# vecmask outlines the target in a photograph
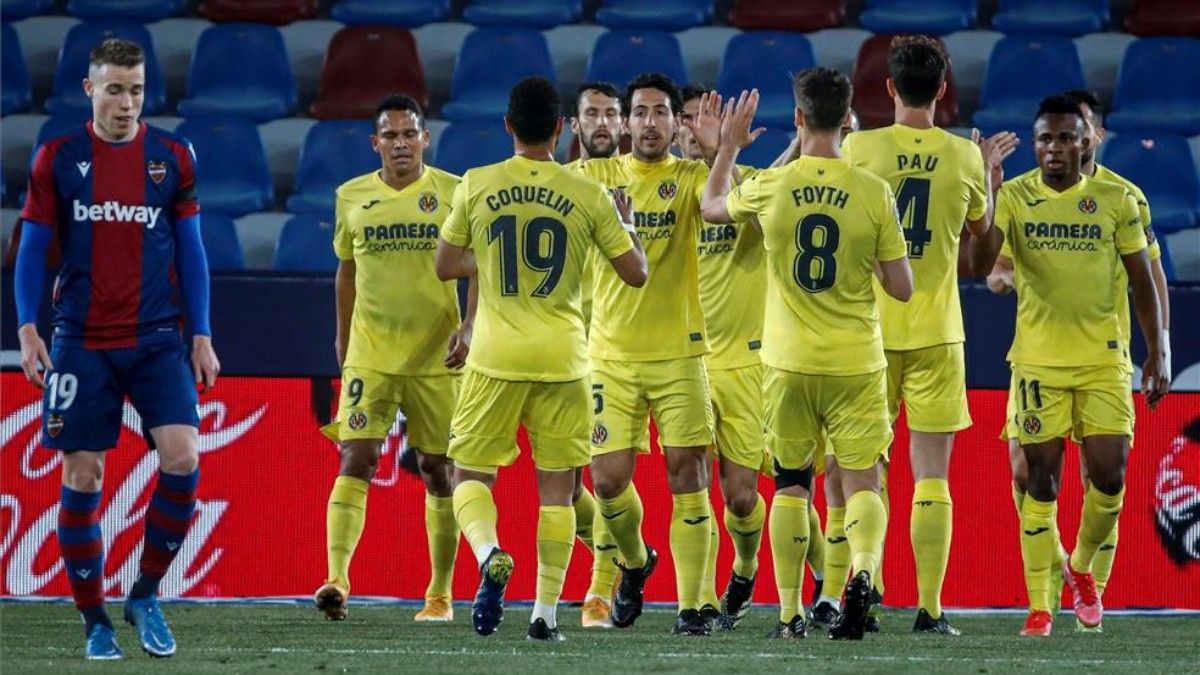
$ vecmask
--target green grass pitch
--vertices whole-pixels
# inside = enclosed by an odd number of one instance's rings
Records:
[[[964,637],[912,636],[910,611],[887,611],[882,632],[859,643],[832,642],[818,632],[803,640],[776,641],[763,638],[776,621],[774,608],[756,607],[740,630],[704,638],[677,638],[668,634],[674,618],[668,610],[649,609],[632,630],[581,631],[578,608],[562,608],[559,621],[568,642],[550,645],[528,643],[524,637],[529,608],[511,607],[498,635],[480,639],[471,631],[468,605],[457,605],[455,623],[435,626],[414,624],[414,606],[352,605],[349,621],[328,624],[308,605],[169,604],[164,607],[179,642],[179,653],[167,662],[154,661],[139,650],[132,628],[120,623],[117,638],[127,657],[119,663],[89,663],[82,660],[83,629],[71,605],[63,603],[0,603],[0,672],[112,672],[335,672],[506,673],[510,675],[647,672],[665,673],[794,672],[958,672],[1144,672],[1160,675],[1200,671],[1200,618],[1193,616],[1109,616],[1102,635],[1074,634],[1072,617],[1064,615],[1056,622],[1056,634],[1048,639],[1023,639],[1016,635],[1023,617],[1017,614],[960,615],[954,618]],[[122,615],[119,602],[109,607],[114,620]]]

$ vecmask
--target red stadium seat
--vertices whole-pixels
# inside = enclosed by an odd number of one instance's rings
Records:
[[[889,48],[893,35],[876,35],[863,42],[858,53],[853,74],[854,95],[852,105],[858,116],[862,128],[873,128],[890,125],[894,120],[894,102],[887,94],[885,82],[889,75],[888,64]],[[947,71],[947,93],[938,103],[935,114],[935,123],[941,127],[956,126],[959,121],[959,104],[952,72]]]
[[[1128,31],[1140,36],[1165,35],[1174,35],[1200,37],[1200,4],[1192,0],[1133,0],[1130,14],[1126,18],[1124,24]]]
[[[319,0],[203,0],[198,9],[201,15],[214,22],[252,22],[282,25],[315,17],[319,6]]]
[[[414,37],[407,29],[398,27],[349,26],[338,31],[330,41],[322,70],[318,96],[310,108],[311,115],[317,119],[370,118],[380,100],[389,94],[404,93],[413,97],[424,106],[428,105],[428,92]],[[387,68],[374,67],[380,63],[388,64]]]
[[[803,3],[792,0],[738,0],[728,15],[728,23],[744,30],[769,30],[803,32],[810,32],[843,25],[846,18],[844,0],[811,0]]]

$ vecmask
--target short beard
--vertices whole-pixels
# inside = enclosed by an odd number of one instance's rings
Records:
[[[581,138],[581,144],[586,151],[589,158],[597,159],[602,158],[609,158],[616,154],[619,146],[615,141],[611,142],[605,151],[599,150],[591,141]]]

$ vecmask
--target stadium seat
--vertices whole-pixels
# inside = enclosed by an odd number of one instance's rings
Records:
[[[452,124],[443,131],[438,144],[434,166],[461,176],[468,169],[501,161],[511,156],[513,151],[513,141],[501,122],[492,121],[488,122],[461,122]]]
[[[1044,34],[1072,37],[1105,30],[1110,21],[1109,0],[1058,0],[1051,5],[1041,0],[1000,0],[998,10],[991,20],[991,28],[1009,34],[1021,34],[1025,35]]]
[[[52,117],[45,120],[38,133],[30,157],[30,166],[36,156],[38,150],[47,141],[70,132],[90,119],[90,114],[77,114]]]
[[[53,7],[53,0],[0,0],[0,18],[6,22],[19,20],[38,15],[49,13]]]
[[[846,14],[843,0],[811,0],[802,3],[789,0],[738,0],[728,15],[727,20],[730,25],[746,30],[772,30],[802,32],[812,32],[823,29],[837,27],[845,23]]]
[[[614,30],[601,34],[596,41],[589,59],[585,80],[610,82],[619,90],[623,90],[631,80],[651,69],[647,64],[654,64],[652,70],[668,75],[681,87],[688,83],[688,73],[677,37],[669,33],[655,30]]]
[[[711,0],[605,0],[596,13],[596,22],[611,29],[650,29],[668,31],[679,31],[709,23],[713,16],[713,4]]]
[[[888,57],[892,35],[874,36],[863,42],[859,50],[852,77],[854,89],[852,107],[858,115],[862,128],[874,128],[893,124],[895,111],[894,101],[887,95],[886,81],[889,76]],[[935,114],[935,125],[942,127],[956,126],[959,122],[959,107],[957,90],[952,71],[947,71],[947,90],[942,100],[938,102]]]
[[[791,141],[794,132],[776,128],[768,128],[761,136],[739,153],[738,164],[747,165],[761,169],[769,167],[774,160],[785,150]]]
[[[925,0],[919,4],[906,0],[866,0],[866,5],[858,20],[863,28],[874,33],[889,34],[918,32],[939,35],[972,28],[977,22],[976,0]]]
[[[985,138],[1001,131],[1014,131],[1018,135],[1019,143],[1013,153],[1003,162],[1004,180],[1009,180],[1037,167],[1037,160],[1032,137],[1032,112],[1030,123],[1018,129],[1012,129],[1002,128],[992,129],[984,127],[980,129],[981,135]],[[964,136],[969,138],[968,130],[964,129]]]
[[[288,115],[297,105],[297,90],[281,34],[274,27],[257,24],[230,23],[213,26],[201,33],[192,58],[188,81],[188,95],[178,106],[179,113],[184,116],[227,114],[245,115],[261,122]]]
[[[428,106],[428,91],[415,41],[408,29],[388,26],[349,26],[338,31],[331,40],[325,54],[318,96],[310,108],[311,115],[319,119],[366,118],[372,117],[378,103],[389,94],[404,93],[413,97],[424,106]],[[380,63],[388,64],[387,68],[377,68]]]
[[[371,146],[370,137],[374,130],[373,122],[366,120],[331,120],[318,123],[309,130],[301,150],[296,178],[295,192],[287,199],[287,210],[294,213],[333,212],[336,188],[348,179],[379,169],[380,159]]]
[[[1087,89],[1076,47],[1070,39],[1059,37],[1009,37],[1004,38],[997,43],[990,56],[982,89],[980,110],[976,111],[972,121],[975,126],[991,129],[1005,129],[1020,132],[1030,129],[1040,100],[1049,95],[1072,89]]]
[[[1174,282],[1178,280],[1177,272],[1173,263],[1170,244],[1165,236],[1157,239],[1161,252],[1160,262],[1163,268],[1166,279],[1170,282]]]
[[[330,13],[334,20],[351,25],[384,25],[414,28],[422,25],[447,19],[451,9],[451,0],[342,0],[334,5]]]
[[[1195,169],[1195,158],[1186,139],[1172,134],[1144,135],[1136,133],[1123,133],[1110,138],[1101,147],[1100,159],[1101,163],[1141,187],[1150,205],[1152,225],[1159,238],[1196,226],[1200,215],[1200,177]]]
[[[541,75],[555,81],[555,69],[545,37],[538,31],[525,28],[486,27],[470,32],[465,39],[454,67],[451,99],[442,109],[442,117],[452,121],[475,120],[496,120],[506,112],[510,89],[520,80],[530,75]]]
[[[0,98],[0,117],[29,110],[32,100],[32,93],[30,76],[26,65],[18,36],[15,29],[6,21],[2,26],[2,34],[0,34],[0,56],[2,72],[0,72],[0,84],[2,91]]]
[[[180,124],[176,131],[192,143],[196,155],[197,193],[203,210],[220,212],[235,217],[252,212],[272,209],[274,201],[274,188],[263,145],[256,125],[249,119],[233,116],[191,118]]]
[[[282,25],[315,17],[319,6],[318,0],[257,0],[250,2],[243,0],[203,0],[198,9],[200,14],[211,21],[219,23],[246,22],[265,23],[275,25]]]
[[[294,216],[285,223],[279,238],[275,253],[273,268],[278,271],[307,272],[335,272],[339,262],[333,251],[334,218],[329,212],[299,215]]]
[[[143,107],[143,115],[154,115],[163,111],[166,101],[165,88],[151,35],[143,25],[137,23],[104,21],[78,23],[69,30],[60,51],[58,64],[50,97],[45,104],[46,111],[52,115],[90,114],[92,109],[91,101],[82,90],[81,81],[87,77],[91,50],[105,39],[114,37],[135,41],[146,51],[146,83]]]
[[[471,0],[463,11],[463,19],[469,23],[476,25],[518,26],[542,30],[578,21],[582,11],[582,0]]]
[[[201,234],[209,268],[211,272],[239,271],[245,268],[244,256],[238,237],[234,221],[229,216],[204,210],[201,215]]]
[[[1111,113],[1105,119],[1106,127],[1122,131],[1158,131],[1191,135],[1200,133],[1200,72],[1195,65],[1200,62],[1200,39],[1175,37],[1142,38],[1130,44],[1121,64]]]
[[[719,73],[716,88],[724,97],[737,96],[741,91],[758,87],[760,98],[755,123],[786,129],[794,128],[795,100],[792,87],[792,74],[815,65],[815,59],[811,45],[805,37],[794,33],[761,31],[742,33],[730,39],[726,46]]]
[[[181,13],[187,6],[187,0],[124,0],[117,2],[110,0],[69,0],[67,7],[68,14],[84,20],[118,20],[142,22],[153,22]]]
[[[1129,32],[1141,36],[1171,35],[1200,37],[1200,4],[1190,0],[1133,0],[1131,10],[1123,24]]]

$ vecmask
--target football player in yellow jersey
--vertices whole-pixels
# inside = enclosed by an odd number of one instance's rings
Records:
[[[724,519],[736,553],[731,576],[723,596],[718,599],[715,587],[720,531],[714,516],[707,562],[700,600],[702,616],[722,630],[734,630],[750,610],[766,510],[765,503],[757,489],[758,474],[770,466],[762,424],[762,368],[758,353],[761,346],[766,279],[761,234],[752,228],[704,223],[698,245],[700,296],[711,352],[706,358],[713,412],[721,491],[725,506]],[[688,84],[682,90],[683,107],[682,120],[691,122],[701,115],[702,101],[710,107],[706,113],[716,117],[720,114],[719,96],[709,96],[706,88]],[[679,129],[676,143],[683,158],[705,162],[703,150],[695,134],[685,125]],[[750,167],[737,167],[741,181],[757,171]]]
[[[433,271],[438,231],[447,215],[458,177],[423,164],[429,137],[420,105],[410,97],[399,95],[386,98],[378,107],[372,144],[381,161],[381,169],[348,181],[337,189],[334,249],[339,261],[335,284],[337,301],[336,357],[343,373],[337,420],[321,430],[340,445],[341,465],[329,498],[327,514],[328,578],[315,595],[315,604],[331,620],[344,619],[350,586],[348,568],[364,526],[367,495],[384,442],[400,408],[406,413],[409,444],[417,454],[419,472],[426,487],[426,526],[432,574],[418,621],[451,621],[451,581],[459,537],[451,502],[451,466],[446,456],[451,417],[458,389],[458,370],[463,366],[471,338],[475,291],[470,289],[467,316],[460,324],[456,284],[439,281]]]
[[[795,76],[796,121],[803,156],[785,166],[760,172],[730,192],[729,172],[737,154],[757,134],[748,130],[758,101],[756,91],[727,104],[721,128],[719,149],[703,198],[702,214],[710,222],[750,221],[761,229],[766,253],[768,282],[763,342],[765,425],[774,460],[776,491],[770,515],[771,544],[781,602],[780,620],[772,637],[801,637],[807,632],[799,596],[800,578],[810,534],[808,507],[815,454],[824,436],[838,462],[842,489],[847,496],[845,530],[852,554],[853,577],[845,587],[845,608],[829,630],[832,639],[862,639],[886,529],[886,514],[879,492],[879,470],[893,437],[887,409],[885,360],[873,280],[877,273],[890,296],[905,301],[912,293],[912,276],[890,186],[869,172],[849,165],[840,158],[840,127],[847,115],[852,90],[848,78],[833,69],[811,68]]]
[[[1006,182],[1000,191],[993,220],[997,230],[971,242],[972,267],[989,270],[1004,243],[1012,253],[1018,308],[1016,335],[1008,355],[1014,373],[1009,397],[1013,400],[1015,432],[1025,456],[1028,488],[1021,505],[1022,551],[1030,610],[1021,635],[1046,637],[1052,630],[1050,571],[1061,551],[1057,525],[1057,496],[1065,436],[1079,438],[1089,480],[1075,549],[1062,564],[1063,576],[1072,592],[1076,617],[1086,628],[1101,624],[1103,609],[1092,572],[1095,556],[1115,525],[1123,503],[1125,466],[1134,424],[1127,336],[1118,309],[1126,290],[1112,282],[1123,266],[1133,291],[1133,302],[1148,349],[1141,385],[1152,410],[1167,391],[1161,319],[1141,217],[1135,198],[1124,186],[1087,177],[1081,171],[1081,157],[1090,144],[1080,106],[1069,97],[1053,96],[1042,101],[1033,129],[1040,170]]]
[[[1102,109],[1095,95],[1087,91],[1071,90],[1063,94],[1076,102],[1085,121],[1085,136],[1089,144],[1082,154],[1081,170],[1084,175],[1119,184],[1129,190],[1137,202],[1148,244],[1148,249],[1156,293],[1162,314],[1165,372],[1170,378],[1171,366],[1169,337],[1170,315],[1168,286],[1161,260],[1161,248],[1154,236],[1150,209],[1144,194],[1140,188],[1096,161],[1099,146],[1106,134],[1102,121]],[[1014,502],[1019,514],[1026,489],[1027,472],[1024,457],[1015,430],[1006,428],[1002,434],[1008,441],[1013,477]],[[1113,531],[1100,547],[1092,564],[1098,593],[1102,596],[1109,580],[1119,535],[1119,526],[1114,526]],[[1011,291],[1013,286],[1013,265],[1010,251],[1003,247],[989,278],[989,287],[1002,294]],[[1122,267],[1114,278],[1122,299],[1118,304],[1119,320],[1123,328],[1130,328],[1129,306],[1124,290],[1128,285],[1128,279]],[[1061,567],[1054,567],[1052,571],[1050,585],[1052,615],[1056,615],[1062,587]],[[1088,467],[1080,456],[1081,475],[1086,483]],[[1077,621],[1075,629],[1100,631],[1100,626],[1089,629]],[[1016,411],[1010,408],[1007,413],[1010,422]],[[1131,335],[1126,333],[1126,350]]]
[[[890,45],[887,89],[895,104],[895,125],[856,133],[846,138],[841,150],[851,165],[867,169],[888,182],[895,192],[914,277],[914,291],[910,302],[895,302],[876,284],[888,371],[889,410],[894,424],[903,401],[910,435],[909,455],[914,479],[910,534],[917,578],[918,610],[912,631],[951,635],[959,634],[942,613],[940,597],[950,549],[953,515],[948,478],[955,433],[971,425],[966,391],[964,337],[957,279],[959,236],[964,224],[973,236],[982,236],[990,228],[991,174],[1015,148],[1018,137],[1009,131],[994,135],[979,145],[934,126],[936,103],[945,93],[949,59],[940,41],[919,35],[894,37]]]
[[[613,602],[612,621],[616,627],[630,627],[642,612],[644,582],[657,564],[657,553],[641,538],[642,504],[632,480],[637,454],[649,452],[648,415],[653,415],[665,457],[673,505],[670,535],[679,606],[675,632],[681,635],[706,635],[710,629],[698,610],[712,523],[705,452],[713,440],[712,415],[703,356],[708,350],[699,298],[696,248],[700,229],[699,198],[709,168],[703,163],[676,158],[669,151],[680,123],[681,101],[677,86],[663,74],[645,74],[634,79],[626,89],[623,108],[632,140],[632,154],[614,158],[589,160],[578,169],[610,189],[625,188],[633,204],[635,223],[652,271],[645,288],[629,289],[608,269],[597,265],[588,349],[593,360],[593,392],[596,400],[591,473],[601,512],[621,554],[623,575]],[[715,151],[715,129],[706,129],[711,146]]]
[[[514,564],[511,557],[498,546],[496,506],[491,493],[498,469],[516,461],[515,438],[520,424],[526,426],[532,447],[539,495],[537,596],[527,638],[540,641],[563,641],[554,615],[576,534],[573,494],[576,472],[590,460],[589,436],[592,404],[580,285],[583,264],[594,248],[622,283],[640,287],[647,279],[646,259],[631,224],[623,225],[608,194],[595,183],[558,165],[552,152],[562,127],[559,96],[553,84],[540,76],[521,80],[511,91],[505,125],[514,138],[514,158],[467,172],[454,197],[454,205],[438,246],[437,275],[445,279],[478,275],[480,306],[474,342],[452,424],[449,454],[455,465],[453,501],[456,518],[481,567],[481,581],[473,608],[474,629],[481,635],[494,634],[503,616],[503,594]],[[618,204],[631,223],[627,201],[618,193]]]

